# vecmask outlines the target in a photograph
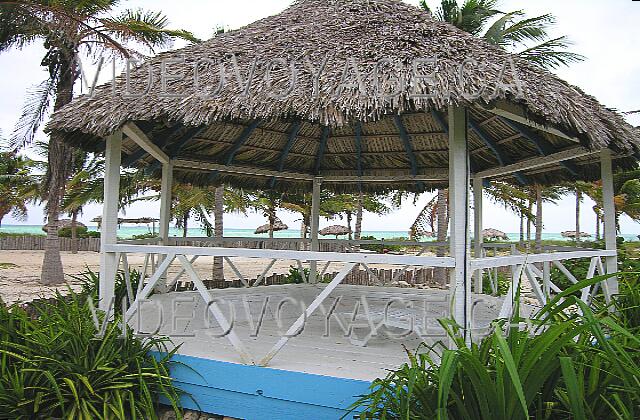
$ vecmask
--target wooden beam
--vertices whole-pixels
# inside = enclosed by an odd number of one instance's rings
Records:
[[[534,134],[528,126],[519,123],[499,116],[500,120],[522,136],[523,137],[533,143],[537,149],[540,155],[545,156],[552,154],[555,148],[545,139]],[[569,171],[573,176],[578,176],[578,171],[576,166],[571,162],[560,162],[560,165]]]
[[[504,100],[498,100],[490,107],[484,108],[488,111],[495,114],[539,130],[544,131],[562,138],[578,143],[581,141],[576,136],[568,134],[567,133],[551,124],[545,126],[532,121],[527,118],[523,107]]]
[[[180,159],[176,159],[173,166],[186,169],[193,169],[210,170],[219,172],[255,176],[274,177],[278,178],[311,181],[313,180],[313,175],[309,174],[279,171],[242,166],[234,165],[227,165],[205,162],[194,160]]]
[[[150,140],[144,132],[133,122],[126,122],[123,127],[122,130],[124,134],[139,145],[143,149],[157,160],[164,164],[169,163],[170,157]]]
[[[473,178],[473,187],[474,223],[474,258],[482,258],[483,240],[482,232],[483,228],[483,180],[480,178]],[[482,293],[483,274],[484,274],[482,270],[476,270],[475,275],[474,292],[478,294]]]
[[[329,126],[323,126],[322,132],[318,149],[315,160],[314,169],[314,174],[319,174],[322,165],[322,161],[325,155],[328,139],[330,132]]]
[[[523,171],[557,163],[567,160],[598,153],[582,147],[574,147],[542,157],[538,157],[525,160],[498,168],[491,169],[479,172],[474,175],[484,178],[488,178],[506,175],[519,171]]]
[[[235,141],[227,155],[225,160],[226,160],[227,165],[231,165],[235,156],[238,151],[242,146],[248,139],[261,122],[262,121],[256,118],[249,126],[244,129],[240,135]]]
[[[296,140],[302,124],[301,120],[297,120],[292,123],[288,137],[287,143],[282,151],[278,164],[277,169],[279,171],[283,171],[286,160]],[[271,188],[274,188],[276,182],[276,178],[271,179]]]
[[[146,154],[148,153],[145,149],[141,148],[127,156],[127,158],[122,161],[122,167],[128,167],[134,164],[139,160]],[[166,146],[170,138],[180,131],[184,127],[179,124],[174,127],[165,135],[163,135],[161,139],[158,143],[158,147],[162,150]]]

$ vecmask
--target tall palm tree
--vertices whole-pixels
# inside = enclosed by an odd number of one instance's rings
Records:
[[[83,1],[79,0],[1,0],[0,5],[0,52],[15,48],[20,49],[33,42],[42,42],[46,52],[41,63],[48,71],[48,78],[33,91],[26,103],[12,140],[15,147],[21,147],[32,142],[40,124],[51,109],[58,110],[72,100],[76,82],[80,76],[79,55],[95,57],[104,52],[128,59],[133,53],[125,44],[132,43],[150,48],[166,46],[173,38],[196,39],[188,32],[165,29],[169,20],[160,13],[138,10],[125,10],[116,15],[112,13],[120,0]],[[69,147],[55,135],[51,135],[49,141],[48,165],[45,182],[48,224],[53,227],[48,230],[41,279],[44,284],[61,283],[64,279],[57,233],[57,225],[64,188],[70,173],[72,154]]]

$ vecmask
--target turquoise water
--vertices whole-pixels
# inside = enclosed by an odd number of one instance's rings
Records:
[[[40,225],[4,225],[0,228],[0,232],[32,234],[44,234]],[[122,226],[118,231],[118,236],[122,238],[129,238],[135,235],[144,234],[151,231],[151,227],[141,226]],[[408,238],[408,232],[404,231],[363,231],[362,236],[373,236],[378,239],[403,237]],[[224,231],[224,236],[229,237],[268,237],[268,234],[262,234],[256,235],[252,229],[246,229],[226,228]],[[289,229],[291,230],[275,232],[274,236],[280,238],[295,238],[300,237],[299,230],[295,229]],[[206,236],[205,232],[199,228],[188,228],[188,236],[195,237],[199,237]],[[544,240],[564,240],[560,233],[543,233],[542,236]],[[182,237],[182,229],[170,228],[170,235]],[[638,240],[637,234],[620,234],[627,240]],[[519,238],[519,233],[508,233],[510,240],[517,241]],[[89,230],[97,230],[97,226],[89,226]]]

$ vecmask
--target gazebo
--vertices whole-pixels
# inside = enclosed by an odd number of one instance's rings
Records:
[[[412,336],[391,336],[414,311],[406,307],[390,309],[389,302],[432,302],[432,316],[447,316],[448,307],[468,341],[474,337],[473,303],[497,307],[500,316],[510,316],[514,287],[504,299],[482,295],[482,271],[511,266],[512,286],[522,277],[542,304],[559,289],[550,279],[551,266],[561,270],[572,282],[577,280],[561,261],[578,258],[591,258],[589,275],[617,272],[612,170],[634,167],[639,150],[636,135],[620,115],[555,76],[397,0],[299,0],[283,12],[204,42],[161,54],[56,112],[47,130],[71,144],[106,155],[100,279],[100,307],[107,312],[113,304],[114,283],[119,261],[128,254],[159,254],[162,261],[131,300],[126,319],[144,331],[153,330],[151,316],[139,316],[146,301],[163,308],[185,309],[184,299],[194,299],[196,318],[175,335],[167,324],[158,330],[183,343],[175,357],[198,372],[177,366],[172,374],[205,410],[239,418],[259,418],[267,412],[274,418],[339,418],[355,396],[365,392],[371,380],[405,359],[402,348],[433,337],[426,322],[417,322]],[[202,185],[226,184],[269,190],[313,192],[310,251],[178,246],[169,237],[171,189],[174,180]],[[520,186],[602,178],[606,250],[556,248],[528,256],[513,252],[486,257],[482,245],[482,188],[488,180],[503,180]],[[449,250],[446,256],[321,252],[318,231],[321,188],[344,192],[399,190],[422,191],[448,186],[451,218],[449,243],[428,243]],[[162,178],[159,244],[118,243],[116,238],[120,167],[141,167]],[[264,274],[241,289],[208,290],[191,263],[201,256],[264,259],[272,264],[278,259],[308,262],[310,270],[304,284],[260,287]],[[371,264],[408,268],[434,267],[449,272],[449,291],[340,285],[357,265],[369,270]],[[346,306],[366,299],[371,315],[348,328],[358,337],[323,339],[324,321],[345,325]],[[176,284],[166,270],[176,262],[191,279],[197,291],[164,293],[161,284]],[[253,335],[255,319],[266,314],[280,321],[279,314],[291,323]],[[328,284],[318,282],[331,262],[342,267]],[[601,285],[607,297],[616,292],[617,282],[613,277]],[[288,302],[287,310],[264,303],[266,297]],[[601,286],[582,291],[585,301]],[[237,303],[241,316],[225,310]],[[477,239],[471,246],[471,225]]]

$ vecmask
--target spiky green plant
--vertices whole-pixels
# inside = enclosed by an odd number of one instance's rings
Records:
[[[369,394],[361,397],[351,408],[362,418],[391,419],[529,419],[599,419],[608,418],[631,419],[640,416],[640,337],[621,314],[609,311],[610,307],[601,303],[593,310],[574,295],[576,291],[606,280],[606,275],[578,283],[557,296],[542,309],[537,317],[524,323],[517,313],[511,320],[495,321],[491,334],[468,347],[458,333],[458,327],[451,321],[440,322],[457,345],[453,350],[441,345],[422,348],[409,356],[409,362],[383,379],[374,380]],[[637,292],[624,287],[621,294],[613,299],[612,306],[623,311],[628,301],[636,302]]]
[[[179,390],[175,388],[169,375],[170,359],[175,351],[168,351],[165,339],[157,338],[137,339],[129,327],[123,333],[118,318],[108,324],[102,338],[96,338],[98,330],[93,321],[90,309],[83,296],[72,294],[66,297],[57,296],[52,303],[35,305],[35,316],[31,316],[22,308],[0,306],[0,419],[156,419],[158,397],[162,396],[171,403],[177,417],[181,418],[179,407]]]

